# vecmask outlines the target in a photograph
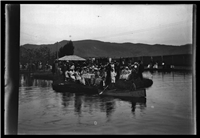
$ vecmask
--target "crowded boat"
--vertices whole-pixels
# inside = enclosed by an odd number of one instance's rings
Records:
[[[120,62],[113,60],[110,57],[106,63],[98,63],[98,64],[94,62],[87,63],[86,61],[82,62],[66,61],[56,61],[54,65],[52,67],[52,72],[55,74],[59,74],[59,78],[57,78],[53,81],[64,84],[71,82],[69,83],[74,83],[86,86],[97,87],[98,89],[102,89],[106,87],[107,86],[109,86],[108,90],[109,89],[117,88],[118,89],[129,89],[129,88],[133,90],[137,87],[133,82],[139,82],[144,79],[143,78],[142,73],[144,71],[144,67],[141,61],[130,63],[132,62],[125,64],[124,62]]]

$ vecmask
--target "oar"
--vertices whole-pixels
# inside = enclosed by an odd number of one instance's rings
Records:
[[[100,96],[108,87],[108,84],[104,89],[104,90],[99,93]]]

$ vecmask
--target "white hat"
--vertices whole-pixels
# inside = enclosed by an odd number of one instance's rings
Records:
[[[74,65],[73,65],[69,68],[73,70],[75,67]]]
[[[134,64],[134,68],[137,68],[139,66],[135,65]]]
[[[138,68],[139,64],[140,63],[135,62],[133,65],[134,68]]]

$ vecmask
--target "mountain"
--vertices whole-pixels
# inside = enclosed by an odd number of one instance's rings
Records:
[[[169,55],[190,54],[192,54],[192,45],[190,44],[179,46],[166,45],[158,44],[153,45],[138,43],[117,43],[105,42],[94,40],[81,40],[79,41],[73,41],[73,44],[75,48],[74,50],[74,54],[83,57],[129,57],[148,56],[152,56]],[[59,48],[63,46],[69,42],[70,41],[65,40],[58,42],[59,43],[41,45],[29,44],[22,45],[20,48],[24,48],[33,49],[43,47],[49,47],[51,52],[56,52],[56,49],[59,50]]]

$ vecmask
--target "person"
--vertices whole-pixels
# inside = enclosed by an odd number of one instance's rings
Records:
[[[103,68],[103,66],[101,67],[99,73],[100,71],[100,75],[102,80],[101,79],[101,84],[99,84],[103,87],[101,87],[102,89],[105,85],[106,73],[104,66]]]
[[[90,79],[89,72],[89,68],[86,66],[85,65],[82,69],[81,74],[82,81],[84,84],[85,85],[90,85]]]
[[[102,80],[101,75],[100,77],[100,72],[98,68],[95,68],[95,77],[94,84],[95,86],[99,86]]]
[[[116,89],[123,90],[134,90],[133,83],[134,81],[137,77],[137,65],[133,66],[135,65],[132,65],[132,69],[130,74],[121,74],[120,78],[116,83],[115,85]],[[128,68],[127,67],[125,67],[124,72],[125,73],[129,72],[125,70]]]
[[[83,74],[87,73],[85,71],[85,67],[83,67],[79,69],[80,83],[84,85],[85,85],[85,77],[84,79]]]
[[[85,78],[81,77],[80,83],[84,85],[86,85]]]
[[[74,75],[75,71],[74,73],[74,66],[73,64],[70,68],[70,70],[68,74],[71,80],[73,81],[77,80],[76,79]]]
[[[139,64],[138,63],[134,63],[132,66],[131,74],[129,75],[127,80],[132,82],[139,78],[140,77],[138,71],[139,73]]]
[[[75,64],[74,66],[73,62],[70,68],[72,70],[76,69],[75,68]]]
[[[90,74],[89,72],[90,76],[90,85],[94,85],[95,83],[95,67],[93,65],[90,69]]]
[[[165,69],[166,65],[165,66],[165,61],[163,61],[162,64],[162,69]]]
[[[65,80],[65,75],[66,67],[65,63],[62,63],[61,65],[61,69],[64,82]]]
[[[81,74],[87,74],[87,68],[88,67],[84,66],[81,71]]]
[[[40,62],[39,66],[39,70],[42,70],[42,63]]]
[[[69,74],[69,70],[66,70],[65,73],[65,79],[67,82],[70,78]]]
[[[143,79],[143,75],[142,74],[144,71],[144,66],[142,61],[140,59],[139,61],[138,64],[139,62],[138,74],[140,79]]]
[[[158,69],[158,63],[156,62],[153,67],[154,69]]]
[[[74,72],[75,80],[77,83],[81,83],[81,78],[80,74],[78,70],[77,70]]]
[[[117,74],[116,77],[116,82],[120,77],[120,69],[121,71],[120,67],[120,63],[118,62],[117,62],[115,67],[116,73]]]
[[[109,62],[106,67],[106,77],[105,80],[106,78],[105,83],[106,86],[110,84],[111,82],[111,63]]]
[[[121,72],[120,79],[122,79],[127,80],[129,75],[131,72],[128,67],[127,65],[125,68],[124,66],[124,68]]]
[[[115,78],[117,74],[116,73],[114,68],[114,64],[112,64],[111,67],[111,83],[115,83],[116,79],[117,78]]]

